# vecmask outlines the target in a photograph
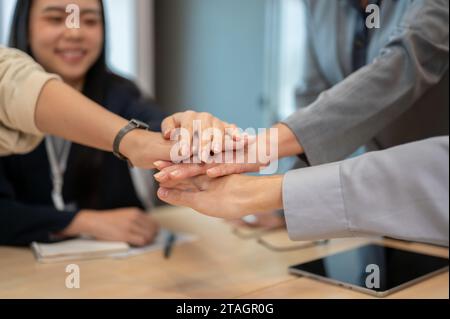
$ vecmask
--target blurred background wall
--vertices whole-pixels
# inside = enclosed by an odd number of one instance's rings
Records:
[[[298,25],[302,18],[300,0],[155,0],[156,56],[156,89],[158,101],[170,111],[174,111],[186,108],[210,112],[241,127],[266,127],[278,119],[281,113],[291,113],[293,106],[293,87],[298,76],[299,68],[297,44],[302,42],[302,28]],[[291,73],[286,77],[286,70]]]
[[[167,113],[188,109],[211,112],[217,116],[242,127],[265,127],[294,112],[294,91],[301,69],[301,47],[304,40],[303,12],[300,0],[105,0],[108,32],[108,61],[111,68],[121,74],[137,81],[140,87],[148,94],[155,97],[160,105]],[[0,0],[0,43],[6,46],[15,0]]]

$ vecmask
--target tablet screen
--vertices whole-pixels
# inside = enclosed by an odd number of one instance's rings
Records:
[[[339,253],[320,259],[290,267],[290,272],[309,276],[326,278],[336,283],[342,283],[351,285],[378,292],[384,292],[422,277],[433,273],[448,267],[448,259],[383,246],[374,244],[370,244],[347,251]]]

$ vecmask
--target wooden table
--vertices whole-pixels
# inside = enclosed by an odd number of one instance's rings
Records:
[[[290,265],[314,259],[374,241],[383,242],[387,245],[441,256],[448,257],[448,249],[439,247],[386,240],[357,238],[333,240],[327,244],[294,251],[282,252],[275,252],[261,245],[254,239],[242,239],[233,234],[231,226],[223,221],[203,216],[186,208],[159,208],[155,215],[163,227],[198,235],[198,241],[176,245],[169,260],[164,259],[160,250],[124,259],[101,259],[75,262],[80,268],[81,287],[77,289],[68,289],[65,285],[67,262],[54,264],[41,264],[36,261],[30,249],[22,248],[0,247],[0,298],[372,298],[368,295],[309,279],[290,275],[287,270]],[[449,279],[447,272],[388,296],[392,298],[449,298]],[[297,244],[288,241],[285,230],[264,237],[277,244],[283,243],[288,245]]]

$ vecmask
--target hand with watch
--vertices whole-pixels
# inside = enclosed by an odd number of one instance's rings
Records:
[[[114,139],[113,146],[113,154],[120,159],[128,162],[130,167],[134,166],[131,160],[121,153],[120,148],[122,140],[126,135],[130,133],[134,130],[140,130],[149,131],[149,125],[141,121],[135,119],[131,119],[129,123],[124,127],[120,130]]]
[[[128,161],[128,162],[131,167],[135,166],[140,168],[151,169],[155,167],[153,163],[161,159],[170,160],[170,150],[174,143],[163,138],[162,133],[153,132],[149,131],[149,127],[147,124],[133,118],[129,123],[120,130],[114,139],[113,146],[113,154],[122,160]]]
[[[226,146],[225,139],[229,139],[234,142],[242,139],[243,143],[230,143],[235,147],[243,147],[249,144],[250,139],[245,135],[241,135],[236,126],[222,121],[208,113],[200,113],[192,111],[185,111],[173,115],[166,118],[161,125],[162,133],[151,132],[147,124],[135,119],[130,120],[128,124],[121,129],[116,135],[113,142],[113,152],[119,159],[128,161],[129,165],[147,169],[152,169],[156,167],[155,163],[162,162],[171,162],[170,153],[173,146],[178,142],[184,158],[188,158],[195,155],[199,157],[202,161],[206,161],[211,153],[219,153],[223,151]],[[202,136],[199,141],[200,145],[198,147],[199,151],[196,155],[196,144],[194,141],[195,136],[202,135],[202,132],[212,128],[215,129],[215,134],[207,135]],[[184,129],[186,134],[180,136],[180,140],[174,141],[170,140],[174,133],[178,129]],[[200,123],[201,132],[196,128],[195,123]]]
[[[125,158],[134,166],[146,169],[155,168],[154,161],[170,161],[170,151],[175,142],[169,140],[177,129],[185,129],[187,138],[182,141],[187,157],[194,153],[193,139],[194,133],[194,121],[200,122],[203,129],[213,128],[223,133],[214,135],[208,139],[201,139],[201,149],[217,152],[221,152],[219,136],[230,137],[225,132],[234,130],[235,134],[231,135],[233,139],[239,140],[239,133],[235,126],[222,121],[207,113],[199,113],[192,111],[180,112],[168,117],[162,122],[161,127],[163,134],[149,131],[144,123],[133,120],[127,124],[128,121],[93,102],[61,81],[49,80],[42,89],[35,107],[35,114],[34,118],[36,129],[40,132],[56,136],[90,147],[106,151],[111,151],[116,136],[115,152],[121,159]],[[65,101],[65,108],[60,107],[61,101]],[[34,145],[27,145],[28,150]]]

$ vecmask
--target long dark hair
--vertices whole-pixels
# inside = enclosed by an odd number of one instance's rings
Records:
[[[95,208],[97,205],[96,188],[99,184],[99,170],[102,165],[105,153],[101,151],[96,150],[78,145],[73,145],[76,156],[73,160],[74,169],[77,173],[76,175],[74,192],[80,206]],[[105,105],[105,101],[109,83],[117,76],[110,72],[106,63],[106,24],[103,1],[99,0],[101,15],[103,26],[103,45],[101,53],[96,61],[88,71],[86,75],[82,92],[85,96],[101,105]],[[30,16],[33,0],[17,0],[14,16],[11,27],[9,46],[20,50],[35,58],[31,49],[29,34]]]

